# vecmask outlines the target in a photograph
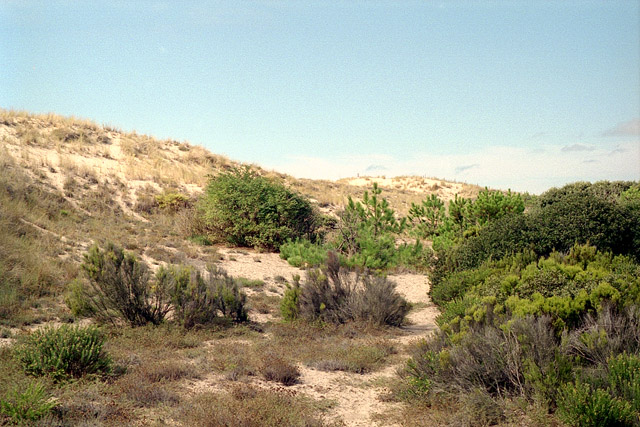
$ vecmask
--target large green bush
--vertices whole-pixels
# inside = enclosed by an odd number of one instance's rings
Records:
[[[277,181],[259,175],[246,168],[222,173],[211,179],[202,198],[197,205],[197,213],[203,228],[202,232],[213,241],[225,243],[236,246],[257,247],[273,250],[277,250],[287,239],[308,238],[313,240],[317,225],[317,218],[309,201]]]
[[[76,327],[64,325],[58,328],[47,328],[36,331],[29,336],[24,343],[16,349],[16,356],[25,371],[29,374],[37,376],[47,375],[56,380],[62,380],[68,378],[78,378],[88,374],[109,373],[111,366],[111,359],[103,349],[104,338],[100,331],[94,326],[84,327]]]

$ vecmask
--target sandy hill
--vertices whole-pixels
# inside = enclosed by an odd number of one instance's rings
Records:
[[[135,207],[140,200],[152,193],[177,190],[196,198],[206,184],[207,176],[242,164],[210,152],[202,147],[172,140],[160,140],[133,132],[124,132],[109,126],[101,126],[89,121],[52,115],[38,115],[0,110],[0,149],[5,158],[10,157],[40,183],[63,193],[66,199],[77,205],[89,191],[104,186],[120,209],[131,216],[141,219]],[[405,213],[412,202],[418,202],[431,193],[446,201],[458,194],[465,197],[474,197],[481,188],[467,184],[412,176],[390,178],[382,177],[347,178],[335,181],[299,179],[272,171],[267,171],[255,165],[248,165],[258,172],[281,180],[317,202],[320,206],[336,208],[343,204],[347,196],[358,197],[375,182],[384,190],[384,194],[399,213]]]
[[[241,165],[189,143],[158,139],[77,119],[0,110],[0,347],[13,344],[15,336],[25,335],[35,328],[74,320],[64,302],[70,281],[82,276],[79,265],[90,244],[110,241],[124,247],[153,268],[163,264],[186,264],[201,268],[212,263],[243,280],[252,326],[220,332],[188,332],[145,328],[109,331],[109,350],[128,372],[110,383],[87,384],[73,388],[52,388],[71,422],[88,425],[135,424],[167,420],[176,425],[194,425],[200,422],[184,415],[197,399],[214,399],[206,405],[230,405],[246,393],[267,399],[271,396],[306,396],[301,400],[273,401],[285,408],[312,412],[337,425],[372,425],[375,416],[398,410],[401,405],[380,401],[407,355],[405,343],[434,330],[437,311],[428,299],[428,278],[418,274],[392,274],[399,290],[416,308],[409,314],[410,325],[393,331],[313,330],[279,323],[279,302],[293,275],[304,275],[304,271],[291,266],[274,254],[245,249],[203,246],[189,240],[190,210],[203,190],[209,176]],[[417,177],[363,177],[333,181],[299,179],[246,164],[259,173],[278,179],[305,195],[326,212],[337,212],[348,196],[359,197],[376,181],[393,207],[402,214],[430,193],[450,200],[456,193],[472,198],[480,188],[464,184]],[[302,371],[299,383],[285,391],[257,374],[268,363],[265,354],[295,363]],[[351,357],[363,358],[366,369],[343,372],[315,368],[323,363],[352,363]],[[170,194],[184,195],[184,204],[176,212],[158,207],[164,195]],[[149,378],[166,369],[179,369],[179,376],[151,385]],[[0,383],[11,384],[10,372],[0,371]],[[400,425],[402,421],[380,419],[383,425]],[[92,412],[83,412],[86,405],[92,405]]]

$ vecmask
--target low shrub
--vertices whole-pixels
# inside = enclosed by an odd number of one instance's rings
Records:
[[[565,423],[572,426],[591,426],[595,427],[606,426],[633,426],[638,420],[637,416],[630,403],[612,396],[608,391],[593,387],[589,384],[577,382],[564,384],[560,390],[560,397],[558,401],[558,414]]]
[[[155,200],[159,209],[175,212],[183,208],[189,207],[190,203],[189,197],[181,193],[172,192],[168,192],[155,196]]]
[[[0,399],[0,415],[7,418],[10,424],[22,424],[35,422],[49,415],[58,403],[46,390],[43,384],[32,382],[24,389],[15,388]],[[2,423],[2,417],[0,417],[0,423]]]
[[[296,384],[301,374],[298,367],[279,356],[269,352],[264,359],[260,370],[262,374],[267,381],[271,381],[278,382],[286,386],[288,386]]]
[[[282,298],[280,305],[280,311],[282,318],[286,321],[292,321],[298,318],[300,313],[300,304],[299,300],[301,291],[298,276],[297,280],[295,280],[293,285],[288,285]]]
[[[317,267],[325,263],[327,258],[327,248],[321,245],[313,243],[308,240],[303,240],[299,239],[294,241],[290,240],[280,246],[280,257],[286,260],[291,265],[295,267]]]
[[[83,327],[77,327],[64,325],[57,328],[47,328],[33,332],[16,350],[16,356],[26,373],[37,376],[47,375],[56,380],[63,380],[71,377],[78,378],[88,374],[101,374],[108,373],[111,368],[111,358],[103,351],[104,337],[95,326]]]
[[[111,322],[115,324],[117,319],[122,319],[134,326],[139,326],[149,323],[158,324],[162,322],[169,310],[168,295],[165,288],[158,286],[150,286],[148,269],[145,264],[139,262],[133,255],[126,253],[120,248],[110,243],[103,252],[96,244],[92,246],[84,257],[82,267],[89,279],[89,284],[84,293],[84,302],[98,319]]]
[[[342,371],[363,374],[373,372],[381,367],[389,356],[396,352],[395,346],[387,341],[380,340],[356,344],[350,344],[338,347],[336,350],[331,350],[319,360],[312,363],[316,369],[324,371]]]
[[[301,286],[298,302],[300,316],[307,319],[339,324],[355,320],[381,325],[400,326],[410,308],[406,300],[395,291],[395,284],[384,278],[371,276],[367,273],[359,274],[340,267],[338,256],[330,251],[326,267],[322,269],[309,271],[306,282]]]
[[[211,266],[207,272],[206,278],[198,271],[183,267],[172,266],[166,268],[161,266],[156,275],[156,283],[159,288],[166,289],[170,299],[174,320],[186,328],[191,328],[197,325],[203,325],[215,323],[219,318],[230,319],[235,322],[242,322],[247,320],[246,303],[246,295],[239,290],[238,282],[221,270]]]

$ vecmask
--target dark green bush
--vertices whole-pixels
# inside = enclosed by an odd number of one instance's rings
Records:
[[[212,241],[225,243],[236,246],[257,247],[273,250],[277,250],[286,240],[301,238],[314,239],[317,226],[317,217],[309,201],[276,181],[259,175],[247,168],[223,173],[212,178],[207,186],[204,197],[198,202],[197,213],[202,224],[203,231]]]
[[[17,348],[16,356],[26,373],[37,376],[49,375],[56,380],[61,380],[69,378],[78,378],[88,374],[109,373],[111,366],[111,360],[103,349],[104,337],[97,328],[92,326],[84,328],[64,325],[58,328],[47,328],[36,331],[27,338],[26,342]]]
[[[84,257],[82,267],[89,280],[89,285],[85,290],[83,304],[87,305],[98,319],[115,323],[116,319],[123,319],[135,327],[149,323],[158,324],[162,322],[169,310],[169,297],[166,289],[160,286],[151,286],[147,267],[132,255],[125,252],[120,248],[110,243],[103,252],[96,244],[92,246]]]
[[[280,310],[282,317],[285,321],[292,321],[298,318],[299,316],[300,305],[299,301],[300,297],[300,292],[299,275],[298,280],[294,280],[294,286],[287,285],[287,289],[284,294],[280,304]]]
[[[155,200],[157,204],[160,209],[169,211],[176,212],[182,208],[190,207],[190,201],[189,197],[181,193],[173,192],[167,192],[162,194],[155,196]]]

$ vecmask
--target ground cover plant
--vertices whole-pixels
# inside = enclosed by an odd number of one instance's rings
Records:
[[[69,378],[78,378],[90,374],[106,374],[110,372],[112,363],[110,358],[103,349],[104,337],[96,327],[90,326],[85,328],[63,325],[57,328],[47,328],[36,331],[27,337],[24,343],[17,347],[15,351],[17,359],[26,373],[36,376],[49,376],[55,380],[63,380]]]

